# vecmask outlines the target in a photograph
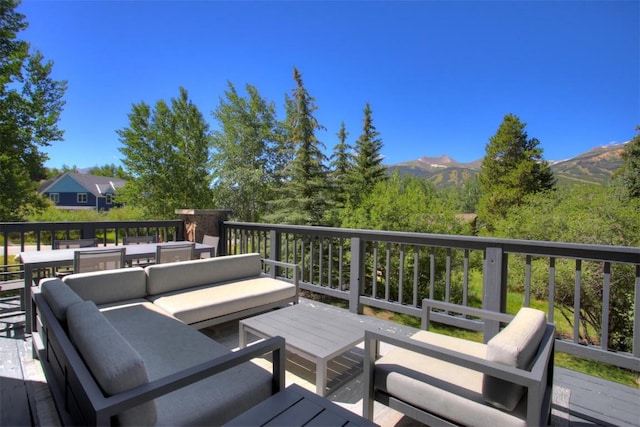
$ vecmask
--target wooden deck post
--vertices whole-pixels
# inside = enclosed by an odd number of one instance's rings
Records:
[[[507,285],[507,268],[508,260],[507,256],[503,251],[502,247],[487,247],[485,253],[483,281],[483,299],[482,308],[491,311],[505,313],[506,309]],[[484,341],[485,343],[498,333],[500,326],[499,322],[490,320],[485,320],[484,325]]]
[[[353,237],[351,239],[351,254],[350,275],[349,310],[353,313],[362,314],[363,310],[359,297],[363,293],[365,278],[365,265],[364,242],[361,238]]]

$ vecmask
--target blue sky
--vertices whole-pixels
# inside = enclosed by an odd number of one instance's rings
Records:
[[[211,114],[219,103],[229,80],[239,89],[248,83],[257,87],[261,95],[276,104],[279,116],[284,117],[284,94],[291,94],[293,66],[301,71],[304,83],[317,105],[316,117],[327,130],[318,134],[330,154],[337,141],[336,133],[344,120],[352,145],[361,133],[365,102],[371,102],[374,123],[383,141],[384,164],[393,164],[426,156],[449,155],[462,163],[482,158],[489,138],[494,135],[505,114],[514,113],[527,125],[528,136],[538,138],[546,160],[568,159],[593,147],[632,139],[640,122],[640,2],[634,1],[225,1],[86,1],[24,0],[18,10],[26,15],[30,27],[20,35],[54,62],[54,78],[68,80],[65,109],[60,122],[66,138],[47,149],[49,167],[118,164],[121,156],[116,130],[127,126],[132,104],[144,101],[150,104],[177,96],[182,85],[214,129],[218,126]]]

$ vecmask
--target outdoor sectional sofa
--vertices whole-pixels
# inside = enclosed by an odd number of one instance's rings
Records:
[[[62,279],[44,279],[33,293],[38,331],[34,336],[34,350],[40,359],[63,424],[88,425],[221,425],[284,387],[284,340],[278,336],[234,353],[196,329],[296,302],[299,298],[296,265],[277,263],[271,265],[294,269],[292,281],[282,279],[262,273],[262,261],[256,253],[149,266],[70,275]],[[269,352],[274,364],[272,373],[249,361]]]

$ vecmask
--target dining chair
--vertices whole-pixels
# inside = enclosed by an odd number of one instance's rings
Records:
[[[194,259],[195,251],[195,243],[186,243],[182,244],[169,244],[163,245],[159,244],[156,249],[156,263],[160,264],[163,263],[179,262]]]
[[[209,245],[213,247],[214,248],[213,257],[217,256],[217,252],[219,241],[219,236],[205,235],[203,237],[202,244]],[[207,253],[202,253],[201,258],[207,258],[211,255]]]
[[[125,236],[123,239],[123,245],[144,244],[157,243],[157,237],[154,235],[150,235],[148,236]]]
[[[125,267],[125,248],[121,247],[120,248],[93,250],[79,250],[74,252],[74,273],[80,273],[113,269],[117,269]]]
[[[85,239],[59,240],[54,240],[52,244],[52,249],[56,250],[61,249],[71,249],[93,247],[98,247],[98,239],[94,238],[87,238]]]
[[[99,242],[97,238],[87,238],[83,239],[79,239],[55,240],[52,243],[52,250],[67,249],[88,248],[93,247],[97,247]],[[71,266],[60,267],[52,269],[52,275],[58,277],[63,277],[74,272]]]

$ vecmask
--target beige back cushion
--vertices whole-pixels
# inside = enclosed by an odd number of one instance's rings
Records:
[[[146,267],[147,281],[147,293],[151,296],[179,290],[233,280],[258,276],[261,272],[261,261],[260,254],[255,253],[194,260],[167,264],[157,264]]]
[[[118,269],[93,272],[72,274],[63,278],[64,282],[83,299],[92,301],[99,305],[128,300],[146,297],[146,278],[144,270],[140,267]]]
[[[147,370],[143,359],[101,313],[93,302],[87,301],[69,307],[67,315],[69,332],[71,339],[99,386],[107,396],[118,394],[149,382]],[[117,416],[119,425],[129,425],[134,426],[155,424],[157,416],[154,400],[135,407],[122,413]]]
[[[524,306],[507,326],[487,343],[487,360],[500,363],[521,369],[529,369],[537,352],[545,331],[546,323],[546,314],[542,311],[525,307]],[[525,391],[525,387],[500,379],[485,374],[483,381],[483,397],[485,401],[499,408],[511,411],[515,408]]]
[[[83,301],[76,293],[58,278],[48,278],[41,280],[40,285],[41,293],[58,320],[63,326],[66,326],[67,311],[69,307]]]

